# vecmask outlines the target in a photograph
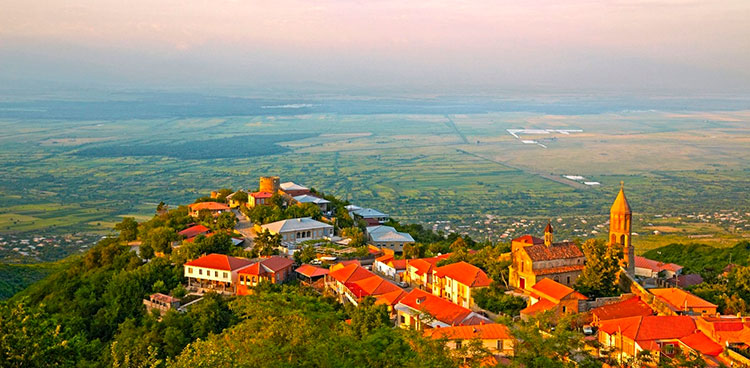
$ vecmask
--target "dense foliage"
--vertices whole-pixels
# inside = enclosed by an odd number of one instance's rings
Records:
[[[738,243],[732,247],[726,248],[717,248],[702,244],[673,244],[647,251],[643,256],[647,258],[667,262],[675,263],[685,267],[682,273],[699,273],[705,280],[715,280],[717,277],[729,263],[745,266],[750,265],[750,241],[744,241]]]
[[[622,257],[622,249],[608,246],[605,241],[597,239],[588,239],[581,247],[583,252],[586,257],[586,263],[583,271],[576,281],[575,286],[576,290],[589,297],[598,297],[615,296],[620,294],[618,278],[618,274],[620,270],[619,262]]]

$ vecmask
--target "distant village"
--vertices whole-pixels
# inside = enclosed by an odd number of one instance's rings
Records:
[[[509,251],[498,255],[496,261],[508,263],[502,280],[494,279],[468,256],[456,262],[456,253],[477,254],[476,250],[451,247],[450,252],[422,257],[409,257],[417,243],[411,233],[399,230],[391,217],[377,209],[348,204],[344,207],[334,206],[331,200],[302,184],[281,181],[279,177],[261,177],[257,189],[228,193],[213,192],[209,197],[188,206],[188,214],[197,220],[179,231],[179,239],[172,242],[174,248],[215,236],[218,232],[200,223],[197,219],[221,221],[230,214],[236,226],[228,231],[234,246],[252,250],[261,242],[274,248],[252,258],[216,253],[203,254],[184,263],[184,295],[153,294],[143,301],[148,310],[163,313],[169,310],[184,311],[200,301],[203,294],[213,292],[229,295],[248,295],[259,283],[302,283],[345,304],[357,305],[367,298],[386,307],[396,328],[414,329],[431,338],[440,339],[451,349],[459,349],[472,341],[478,341],[494,355],[488,365],[513,359],[516,342],[509,329],[508,320],[526,320],[547,313],[553,320],[572,315],[590,343],[585,353],[618,362],[632,361],[647,352],[653,362],[680,354],[697,356],[709,366],[750,366],[750,319],[737,315],[720,315],[715,305],[683,289],[703,282],[700,275],[684,273],[681,265],[660,262],[635,255],[633,246],[632,211],[622,186],[610,210],[608,223],[596,227],[601,232],[608,232],[606,247],[620,251],[618,278],[627,290],[616,296],[591,298],[573,289],[589,263],[579,244],[555,239],[555,227],[560,221],[548,221],[540,234],[523,234],[508,230],[513,237]],[[505,315],[482,308],[476,299],[483,291],[501,284],[505,294],[522,300],[525,305],[517,315]],[[300,213],[317,206],[319,217],[304,216],[263,223],[254,222],[252,218],[265,211],[264,206],[300,207]],[[343,217],[350,219],[362,232],[342,229],[336,221]],[[129,244],[138,252],[138,241]]]

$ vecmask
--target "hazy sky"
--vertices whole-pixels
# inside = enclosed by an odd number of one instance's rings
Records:
[[[22,84],[30,80],[161,88],[219,86],[277,87],[282,88],[317,87],[431,91],[488,91],[509,89],[617,91],[750,91],[750,0],[642,0],[496,0],[492,1],[340,0],[193,1],[189,0],[0,0],[0,82]]]

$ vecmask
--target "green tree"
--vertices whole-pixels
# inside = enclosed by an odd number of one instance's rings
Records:
[[[299,251],[295,252],[294,256],[295,262],[300,264],[309,262],[317,258],[317,253],[314,246],[308,245],[302,247]]]
[[[224,212],[219,215],[216,221],[216,227],[221,230],[230,230],[234,228],[238,220],[233,212],[229,211],[230,212]]]
[[[167,254],[171,253],[172,247],[172,243],[178,239],[178,233],[173,229],[165,226],[161,226],[149,230],[142,243],[150,246],[155,252],[159,252]]]
[[[354,247],[359,247],[365,245],[366,243],[365,235],[359,227],[350,227],[342,230],[342,236],[345,237],[351,238],[351,243],[350,241],[349,246]]]
[[[274,234],[270,233],[266,228],[260,234],[259,232],[254,240],[254,251],[261,255],[265,256],[272,255],[276,253],[276,248],[281,245],[281,236],[278,234]]]
[[[138,224],[133,217],[124,217],[122,221],[115,225],[115,230],[120,231],[119,239],[123,241],[131,241],[136,240],[138,232]]]
[[[620,269],[619,262],[622,256],[621,249],[614,247],[609,247],[603,240],[593,239],[588,239],[582,246],[582,250],[586,258],[586,264],[580,277],[576,280],[575,289],[587,296],[594,297],[614,296],[619,295],[618,276]]]
[[[525,299],[504,293],[504,291],[494,286],[484,288],[480,289],[473,292],[473,297],[476,303],[481,308],[496,313],[501,313],[511,317],[519,315],[521,310],[526,307]]]

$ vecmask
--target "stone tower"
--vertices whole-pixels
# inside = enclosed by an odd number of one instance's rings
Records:
[[[624,192],[624,183],[621,181],[621,188],[610,210],[610,220],[609,243],[609,247],[620,247],[623,251],[623,265],[629,275],[634,276],[635,263],[634,258],[634,249],[631,243],[632,212]]]
[[[266,177],[260,177],[259,190],[260,192],[277,193],[280,187],[280,180],[279,176],[270,176]]]
[[[552,245],[553,241],[553,230],[551,224],[551,220],[547,225],[544,230],[544,244],[548,247]]]

